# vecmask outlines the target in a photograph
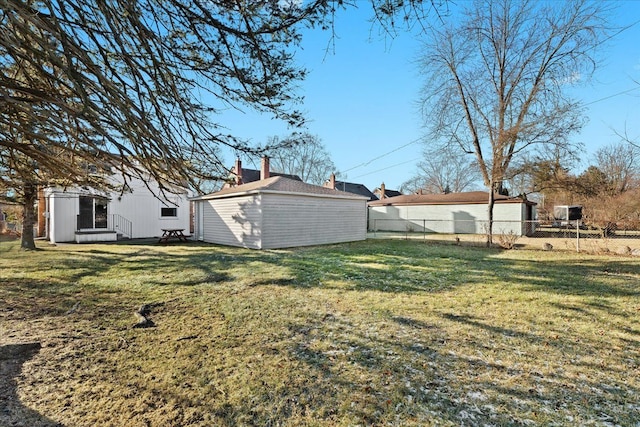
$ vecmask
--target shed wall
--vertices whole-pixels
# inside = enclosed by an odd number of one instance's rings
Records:
[[[318,197],[304,195],[272,194],[264,194],[262,208],[263,215],[262,240],[262,248],[279,248],[325,244],[362,240],[366,240],[366,217],[367,213],[366,200]]]
[[[195,235],[204,242],[257,249],[262,248],[261,235],[261,195],[248,195],[221,199],[201,200],[196,201],[196,211],[201,218],[197,217]]]

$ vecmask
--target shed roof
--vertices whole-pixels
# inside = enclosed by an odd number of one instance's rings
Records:
[[[193,198],[192,200],[201,200],[221,198],[252,194],[265,193],[295,194],[304,195],[311,195],[321,197],[326,197],[368,200],[368,198],[351,193],[341,191],[310,184],[299,181],[282,176],[275,176],[266,179],[223,189],[217,192]]]
[[[369,202],[369,206],[416,205],[439,205],[462,204],[485,204],[488,202],[489,192],[475,191],[471,192],[440,194],[414,194],[391,197],[380,200]],[[495,203],[524,203],[532,205],[536,202],[526,201],[518,197],[512,197],[495,194]]]

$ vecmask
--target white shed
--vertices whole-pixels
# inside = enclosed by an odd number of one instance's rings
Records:
[[[488,220],[488,203],[489,193],[478,191],[473,192],[442,194],[415,194],[398,196],[375,201],[369,203],[369,229],[375,231],[415,231],[433,233],[464,234],[482,234],[486,232]],[[535,209],[536,203],[515,197],[495,195],[494,216],[493,228],[494,233],[524,235],[529,235],[534,231]]]
[[[367,232],[367,198],[329,188],[309,184],[280,176],[275,176],[191,199],[194,203],[195,226],[194,234],[197,239],[204,242],[257,249],[268,249],[315,245],[364,240]]]

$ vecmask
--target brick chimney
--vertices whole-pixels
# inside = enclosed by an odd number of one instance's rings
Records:
[[[330,176],[329,180],[323,185],[324,187],[332,189],[335,189],[335,173],[332,173]]]
[[[269,159],[266,155],[262,157],[261,165],[260,178],[261,180],[268,179],[270,176],[270,169],[269,171],[270,166]]]
[[[242,167],[241,160],[237,157],[235,164],[234,173],[236,176],[235,181],[236,179],[236,185],[240,185],[243,183],[242,176]]]
[[[384,182],[382,182],[380,188],[380,194],[379,198],[380,200],[385,199],[385,186]]]

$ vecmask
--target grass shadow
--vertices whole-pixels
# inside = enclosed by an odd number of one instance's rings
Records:
[[[40,343],[29,343],[25,344],[12,344],[0,346],[0,393],[3,396],[0,400],[0,425],[21,427],[64,427],[63,424],[56,422],[37,412],[23,405],[20,400],[17,389],[17,379],[21,374],[23,364],[35,356],[39,351],[41,347]]]

